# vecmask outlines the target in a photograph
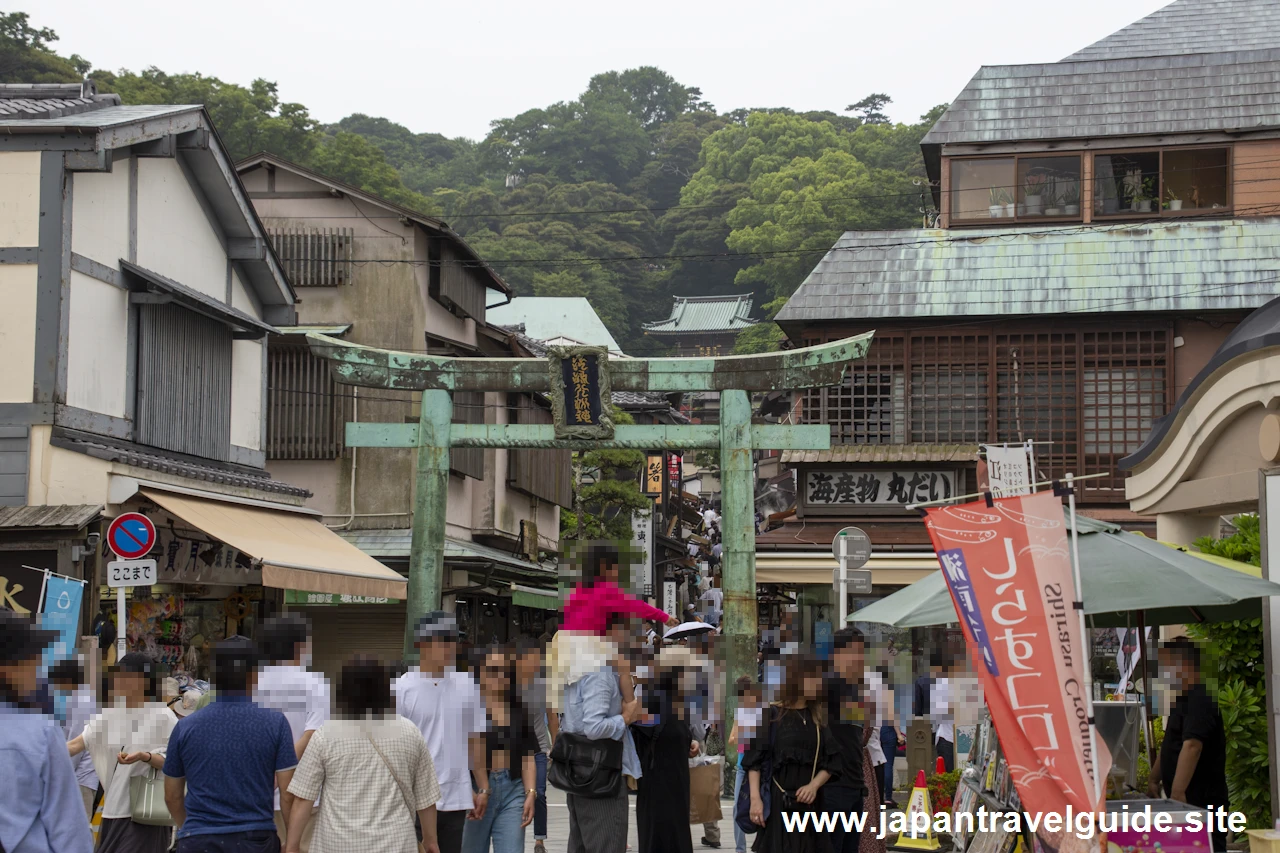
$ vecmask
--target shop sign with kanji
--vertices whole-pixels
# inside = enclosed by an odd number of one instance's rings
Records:
[[[948,499],[961,493],[959,472],[952,470],[924,470],[902,469],[869,470],[861,469],[808,470],[803,476],[803,500],[806,507],[821,510],[854,507],[881,508],[905,508],[907,505]]]
[[[610,410],[611,403],[607,350],[596,347],[550,347],[548,354],[552,391],[551,396],[556,439],[608,439],[614,436],[614,424]]]
[[[400,600],[387,598],[356,595],[324,593],[311,591],[285,590],[285,602],[289,604],[308,605],[312,606],[323,605],[358,604],[397,604]]]

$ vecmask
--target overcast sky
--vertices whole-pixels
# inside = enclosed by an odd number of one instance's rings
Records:
[[[333,122],[355,111],[386,117],[412,129],[480,139],[492,120],[578,96],[594,73],[655,64],[686,85],[698,86],[718,109],[771,106],[838,111],[870,92],[885,92],[895,100],[888,113],[895,120],[911,122],[934,105],[953,99],[980,65],[1055,61],[1166,4],[1167,0],[1078,0],[1070,4],[1030,0],[872,0],[759,2],[755,0],[583,0],[422,2],[225,0],[181,3],[139,0],[111,8],[96,0],[14,0],[5,8],[29,11],[34,25],[52,27],[59,35],[58,52],[81,54],[98,68],[139,70],[153,65],[169,72],[198,72],[245,85],[257,76],[276,81],[283,100],[302,102],[320,121]]]

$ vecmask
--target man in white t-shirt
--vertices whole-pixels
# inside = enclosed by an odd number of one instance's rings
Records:
[[[456,618],[446,611],[434,611],[422,617],[415,629],[415,643],[419,653],[419,665],[392,683],[397,713],[417,725],[427,743],[441,791],[441,798],[437,805],[437,841],[441,853],[461,853],[462,837],[468,814],[473,811],[477,820],[482,817],[488,805],[487,771],[473,766],[468,748],[470,736],[486,730],[486,716],[477,683],[470,674],[456,671],[457,644],[459,635]]]
[[[954,769],[955,755],[955,719],[953,703],[952,675],[954,667],[949,657],[944,663],[942,674],[934,680],[930,693],[931,715],[933,724],[936,755],[942,757],[946,771],[950,772]]]
[[[700,596],[702,601],[710,602],[706,612],[706,621],[712,625],[719,626],[723,610],[723,591],[713,580],[710,587]]]
[[[264,621],[260,633],[260,643],[264,658],[271,662],[260,668],[252,699],[260,706],[281,712],[288,721],[298,760],[302,757],[312,736],[330,717],[330,690],[325,676],[308,670],[311,660],[311,629],[309,621],[302,614],[290,613]],[[275,793],[275,822],[282,846],[286,842],[285,817],[281,812],[280,793],[277,789]],[[316,821],[312,820],[306,824],[300,844],[302,853],[308,853]]]

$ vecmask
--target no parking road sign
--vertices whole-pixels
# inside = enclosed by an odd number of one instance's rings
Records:
[[[151,551],[156,543],[156,531],[153,523],[145,516],[139,513],[130,512],[118,516],[110,523],[107,533],[108,544],[112,551],[123,560],[136,560],[143,557]]]

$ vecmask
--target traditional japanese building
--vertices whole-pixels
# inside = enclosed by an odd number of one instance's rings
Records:
[[[795,519],[759,539],[759,571],[823,582],[834,566],[829,543],[846,524],[865,528],[873,542],[874,599],[936,566],[926,532],[908,504],[976,491],[979,444],[1033,442],[1040,478],[1101,474],[1079,485],[1080,506],[1090,515],[1156,534],[1152,499],[1127,490],[1121,461],[1135,452],[1244,316],[1280,292],[1280,217],[1280,17],[1273,5],[1237,0],[1181,0],[1057,63],[981,68],[921,142],[937,208],[935,227],[910,231],[848,232],[840,238],[776,317],[796,346],[876,330],[868,358],[853,365],[843,386],[800,393],[793,402],[796,422],[829,424],[832,450],[783,454],[799,481]],[[814,611],[831,601],[828,580],[807,602]],[[889,559],[910,570],[880,568]]]
[[[753,302],[752,295],[676,297],[669,318],[643,325],[644,333],[671,345],[673,356],[715,356],[732,354],[736,334],[758,322],[750,318]]]

